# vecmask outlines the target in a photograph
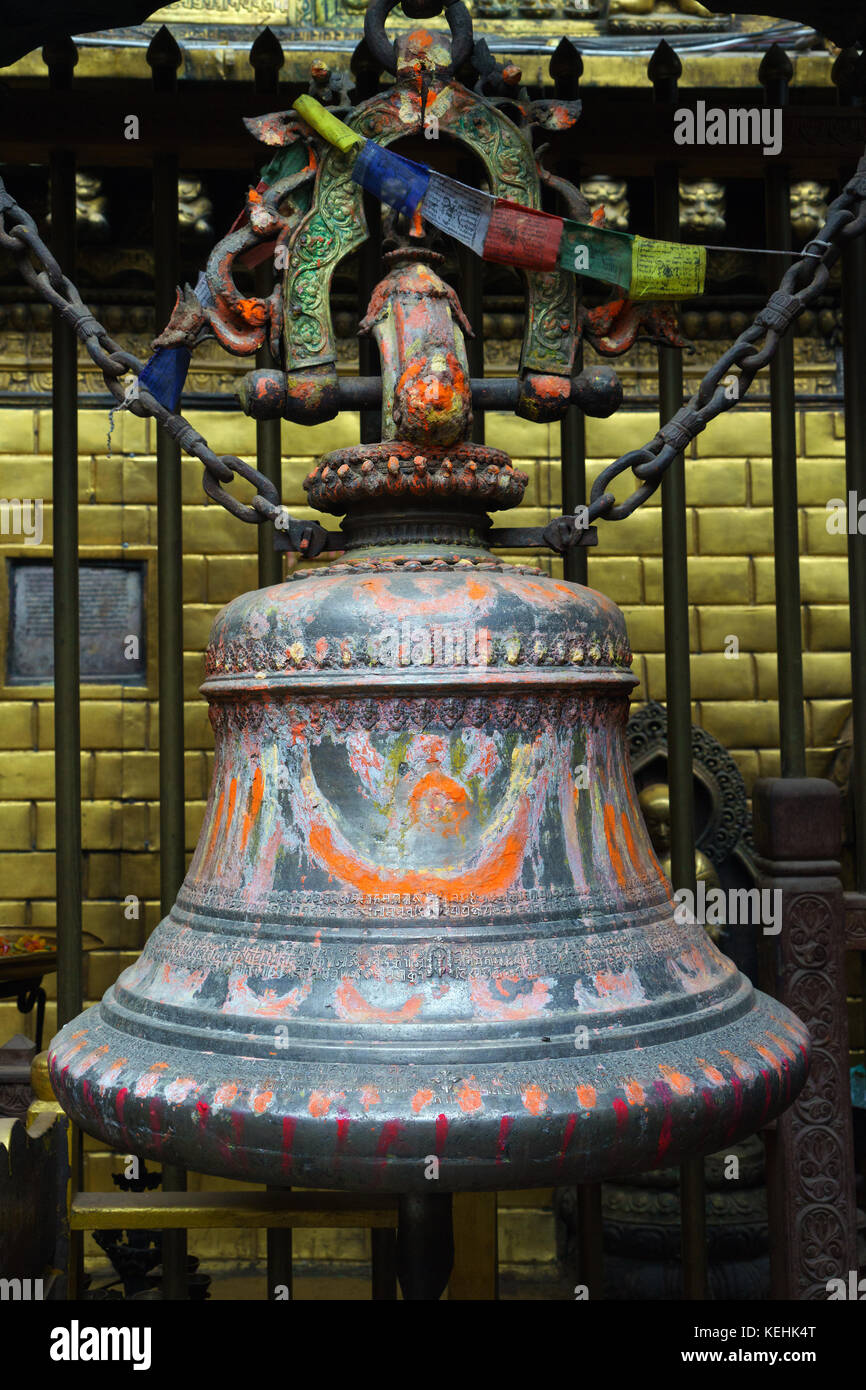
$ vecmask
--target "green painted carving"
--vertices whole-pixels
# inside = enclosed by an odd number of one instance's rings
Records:
[[[335,362],[336,348],[330,312],[331,281],[337,265],[367,238],[362,189],[351,180],[351,159],[333,148],[324,155],[316,183],[312,207],[292,236],[284,284],[286,369],[290,372]],[[437,118],[440,129],[469,147],[484,164],[492,194],[532,207],[540,207],[540,187],[530,144],[521,131],[492,104],[456,83],[441,83],[431,77],[426,108],[428,118]],[[563,375],[571,374],[576,345],[576,279],[566,271],[528,274],[527,330],[521,362],[525,370]],[[387,146],[404,135],[417,132],[422,124],[418,92],[395,87],[355,109],[345,122],[360,134]]]

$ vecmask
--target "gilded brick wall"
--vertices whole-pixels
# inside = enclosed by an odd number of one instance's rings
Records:
[[[769,411],[741,409],[716,421],[697,441],[687,465],[687,483],[694,717],[733,753],[747,781],[778,772],[774,594]],[[158,919],[158,730],[155,663],[151,657],[147,687],[85,687],[82,691],[82,770],[85,924],[105,944],[86,958],[86,998],[95,1001],[136,954]],[[827,534],[825,503],[845,494],[842,419],[838,413],[802,412],[799,417],[800,532],[809,774],[824,775],[851,705],[845,537]],[[51,687],[4,687],[0,701],[0,923],[38,927],[54,924],[53,712]],[[213,617],[226,601],[257,584],[254,531],[204,499],[199,464],[183,459],[187,848],[195,846],[211,770],[212,734],[198,687],[203,677],[203,652]],[[107,413],[87,410],[80,415],[80,526],[82,557],[148,559],[148,639],[152,653],[155,630],[156,484],[153,424],[122,414],[116,418],[111,456],[106,455]],[[640,684],[635,697],[665,699],[660,510],[657,497],[626,522],[599,524],[600,545],[589,558],[590,583],[613,597],[626,612]],[[43,546],[24,546],[18,537],[0,536],[5,555],[51,555],[51,416],[46,410],[0,410],[0,496],[45,499]],[[488,417],[488,442],[506,449],[531,478],[522,514],[526,524],[544,523],[556,514],[560,488],[557,426],[538,426],[504,415]],[[307,515],[301,482],[316,453],[358,440],[358,417],[350,414],[312,431],[284,424],[284,501],[297,515]],[[656,428],[653,413],[633,411],[586,425],[592,477],[611,458],[647,440]],[[190,419],[217,451],[254,459],[255,427],[238,413],[190,413]],[[335,1246],[325,1233],[296,1234],[298,1255],[332,1257]],[[0,1001],[0,1040],[33,1028],[10,1001]],[[90,1183],[105,1188],[115,1158],[89,1143]],[[236,1258],[255,1257],[262,1233],[232,1233]],[[196,1236],[198,1253],[226,1249],[223,1234]],[[8,602],[4,565],[0,589],[0,630],[6,631]],[[131,893],[142,900],[140,918],[126,917],[122,901]],[[341,1236],[341,1258],[362,1258],[364,1239],[358,1232],[357,1251]],[[726,638],[739,638],[739,660],[725,657]],[[48,1004],[46,1038],[55,1031],[54,1001]]]

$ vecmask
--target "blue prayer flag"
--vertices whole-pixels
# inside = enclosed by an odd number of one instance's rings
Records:
[[[406,159],[368,139],[356,158],[352,170],[352,179],[400,213],[410,217],[419,205],[426,191],[430,177],[429,168]]]

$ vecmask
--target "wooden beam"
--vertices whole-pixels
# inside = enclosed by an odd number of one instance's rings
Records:
[[[389,1228],[397,1225],[397,1200],[386,1196],[359,1196],[350,1193],[288,1192],[282,1195],[272,1192],[199,1192],[113,1193],[76,1193],[71,1205],[70,1225],[73,1230],[125,1229],[310,1228]]]

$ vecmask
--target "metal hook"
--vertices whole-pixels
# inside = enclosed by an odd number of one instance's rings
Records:
[[[449,71],[456,71],[471,55],[474,42],[471,15],[462,0],[447,0],[444,5],[430,0],[407,0],[403,10],[412,18],[431,18],[443,10],[452,36],[452,60]],[[395,75],[397,68],[397,56],[395,44],[386,37],[385,21],[401,0],[372,0],[365,14],[364,29],[366,43],[372,55],[385,71]]]

